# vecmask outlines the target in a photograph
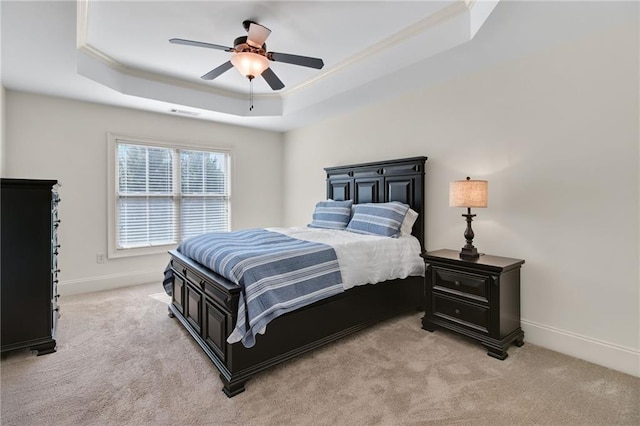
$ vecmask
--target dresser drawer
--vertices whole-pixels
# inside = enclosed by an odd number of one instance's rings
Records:
[[[451,292],[483,302],[488,302],[489,286],[490,278],[485,276],[455,271],[439,267],[432,267],[432,285],[434,290],[438,290],[446,292]]]
[[[432,298],[432,307],[433,315],[471,328],[477,331],[488,334],[489,330],[490,311],[489,308],[469,303],[449,297],[433,293]]]

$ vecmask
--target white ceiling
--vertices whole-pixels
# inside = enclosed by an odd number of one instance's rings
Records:
[[[224,74],[213,81],[205,83],[199,77],[230,58],[231,54],[223,51],[172,45],[167,42],[170,37],[183,38],[233,47],[234,38],[247,34],[241,24],[246,19],[252,19],[271,29],[272,33],[267,40],[268,50],[323,58],[328,68],[337,66],[366,49],[451,4],[456,0],[437,2],[250,2],[104,2],[89,0],[88,7],[85,43],[127,67],[168,76],[242,94],[247,93],[248,83],[238,72]],[[272,67],[289,88],[322,74],[316,70],[287,64],[273,63]],[[261,79],[255,82],[255,93],[271,93],[271,88]]]
[[[474,0],[411,1],[195,1],[117,1],[95,0],[33,2],[3,0],[1,4],[2,24],[2,84],[6,88],[166,113],[173,109],[194,114],[197,118],[280,131],[289,130],[384,98],[420,88],[508,59],[593,28],[585,19],[574,22],[577,11],[595,19],[602,12],[595,6],[576,8],[574,2],[548,10],[505,2]],[[254,82],[255,108],[249,112],[249,82],[233,68],[211,82],[199,77],[228,60],[231,54],[220,50],[170,44],[167,39],[177,37],[232,47],[234,38],[247,34],[241,25],[244,19],[251,19],[271,29],[272,33],[266,41],[268,50],[322,58],[326,66],[321,70],[274,62],[271,67],[284,83],[286,88],[274,93],[261,77]]]

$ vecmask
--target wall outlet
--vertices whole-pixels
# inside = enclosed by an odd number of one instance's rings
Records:
[[[98,264],[102,264],[106,262],[106,255],[103,253],[100,253],[96,254],[96,261]]]

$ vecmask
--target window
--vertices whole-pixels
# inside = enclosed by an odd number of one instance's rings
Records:
[[[230,203],[229,178],[230,155],[228,151],[170,146],[166,143],[111,136],[110,149],[113,154],[112,177],[113,189],[109,191],[113,196],[110,210],[113,216],[111,221],[109,256],[115,257],[163,252],[187,238],[206,232],[229,230]]]

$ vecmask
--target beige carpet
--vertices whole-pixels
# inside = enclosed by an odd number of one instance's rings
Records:
[[[207,425],[314,425],[505,424],[586,425],[640,424],[640,379],[531,345],[510,348],[508,360],[500,361],[487,356],[483,346],[446,332],[429,333],[420,328],[420,314],[412,314],[387,322],[265,372],[248,381],[247,391],[229,400],[222,392],[216,369],[177,321],[167,316],[167,298],[160,283],[62,299],[57,353],[37,357],[25,351],[3,356],[1,364],[1,425]]]

